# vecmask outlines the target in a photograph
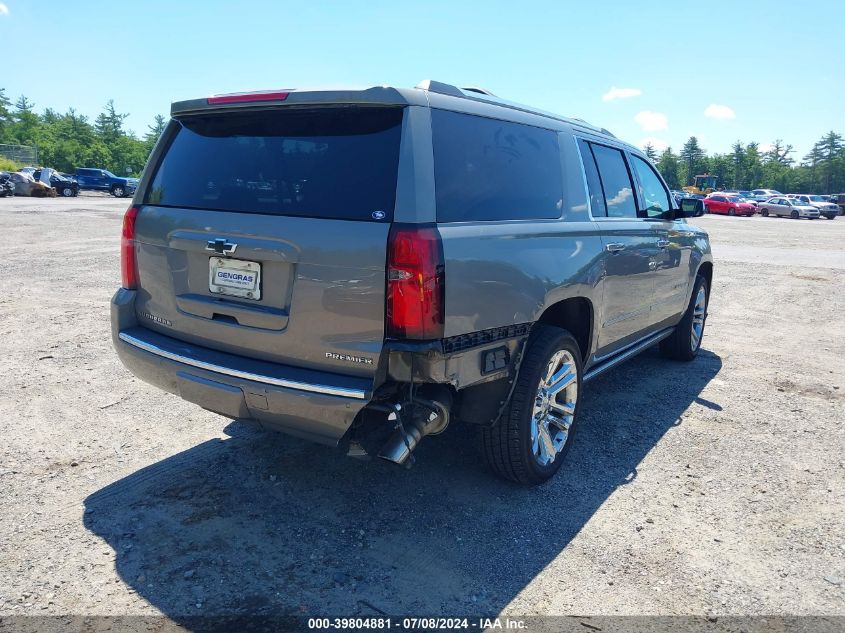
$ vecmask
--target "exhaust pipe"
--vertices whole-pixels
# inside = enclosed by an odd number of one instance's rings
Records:
[[[449,425],[449,412],[452,402],[451,392],[444,388],[437,391],[431,399],[420,398],[414,397],[413,408],[402,409],[401,405],[396,405],[396,409],[388,415],[388,420],[396,422],[397,428],[391,437],[382,448],[378,456],[383,459],[401,465],[408,463],[413,451],[423,437],[440,433]]]

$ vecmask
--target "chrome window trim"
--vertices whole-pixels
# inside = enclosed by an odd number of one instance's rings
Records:
[[[351,398],[362,400],[366,399],[367,395],[363,390],[308,383],[278,378],[234,369],[195,359],[168,351],[121,331],[118,336],[122,341],[139,349],[170,360],[208,371],[228,376],[280,387],[313,393]]]
[[[572,137],[575,144],[575,150],[578,156],[581,173],[582,181],[586,198],[588,213],[588,217],[590,221],[595,221],[596,219],[593,215],[589,186],[587,181],[584,160],[581,150],[580,144],[578,142],[581,137],[576,134],[572,134]]]

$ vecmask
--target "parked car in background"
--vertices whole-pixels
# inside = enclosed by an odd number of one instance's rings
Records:
[[[829,197],[820,195],[806,194],[793,194],[790,198],[798,200],[807,205],[813,206],[819,210],[820,215],[828,219],[833,219],[840,214],[840,209],[837,204],[829,201]]]
[[[794,219],[804,218],[811,219],[818,219],[820,216],[818,209],[810,205],[805,204],[799,200],[789,198],[785,196],[776,196],[768,200],[759,204],[758,209],[761,215],[765,217],[770,215],[773,216],[790,217]]]
[[[11,178],[11,173],[4,171],[0,171],[0,197],[13,196],[15,191],[15,186]]]
[[[117,197],[133,196],[137,186],[138,180],[133,178],[127,178],[119,177],[107,170],[95,168],[79,168],[76,172],[76,178],[80,189],[85,190],[106,191]]]
[[[753,199],[758,202],[766,201],[770,198],[776,196],[780,196],[784,194],[776,190],[770,189],[755,189],[750,192]]]
[[[65,177],[55,170],[50,168],[43,168],[35,171],[32,175],[34,179],[44,183],[49,182],[51,187],[56,189],[57,194],[66,197],[70,197],[77,196],[79,192],[79,186],[76,181]]]
[[[845,215],[845,192],[840,194],[832,194],[830,197],[832,202],[838,205],[840,209],[840,215]]]
[[[746,216],[753,216],[756,212],[756,206],[735,195],[726,195],[719,193],[707,195],[703,202],[706,212],[718,214]]]
[[[14,195],[19,196],[48,197],[56,196],[56,192],[52,187],[34,179],[30,174],[19,172],[15,172],[11,174],[11,179],[15,186]]]
[[[37,168],[29,166],[25,166],[18,170],[19,173],[23,173],[26,174],[31,175],[35,172]]]

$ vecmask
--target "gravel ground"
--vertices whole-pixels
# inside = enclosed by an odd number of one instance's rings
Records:
[[[696,221],[710,230],[717,264],[711,310],[701,355],[693,364],[668,363],[651,351],[587,385],[579,432],[560,476],[545,486],[527,490],[492,478],[473,451],[468,430],[456,427],[422,442],[413,470],[343,458],[327,448],[255,431],[138,382],[120,365],[109,344],[108,301],[119,282],[118,238],[125,201],[90,196],[76,199],[0,199],[0,227],[7,250],[0,282],[0,332],[4,340],[0,468],[0,614],[164,614],[176,620],[198,614],[545,614],[845,614],[845,323],[845,219],[812,221],[707,216]]]

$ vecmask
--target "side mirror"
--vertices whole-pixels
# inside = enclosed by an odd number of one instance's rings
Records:
[[[680,203],[680,209],[676,211],[675,218],[694,217],[699,217],[704,215],[704,206],[702,200],[694,198],[683,198]]]

